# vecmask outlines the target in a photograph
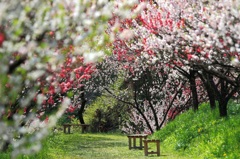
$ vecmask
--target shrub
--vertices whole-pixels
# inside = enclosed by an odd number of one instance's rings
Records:
[[[97,98],[92,104],[88,106],[85,112],[84,117],[85,121],[90,124],[90,128],[92,132],[104,132],[113,131],[117,129],[118,129],[119,123],[119,114],[120,114],[119,110],[117,106],[117,102],[114,99],[107,97],[102,96],[102,97]]]

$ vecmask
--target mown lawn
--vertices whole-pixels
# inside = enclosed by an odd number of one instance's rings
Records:
[[[155,158],[159,158],[159,156],[153,155],[149,155],[148,157],[144,156],[144,150],[128,150],[128,140],[125,135],[113,134],[82,134],[74,132],[73,134],[66,134],[60,133],[49,138],[46,143],[48,147],[48,152],[49,158],[54,159],[136,159]],[[168,159],[174,159],[174,158],[178,159],[185,158],[177,155],[170,152],[166,152],[162,146],[161,149],[161,158]],[[150,151],[153,150],[155,151],[155,145],[150,145]]]
[[[41,151],[37,154],[31,155],[21,155],[16,159],[148,159],[153,159],[157,158],[166,159],[190,159],[195,158],[191,156],[183,157],[187,155],[176,153],[176,151],[168,150],[164,147],[160,146],[161,153],[159,157],[155,154],[147,156],[144,155],[144,150],[129,150],[128,145],[128,139],[126,135],[114,133],[108,133],[106,134],[102,133],[94,134],[90,133],[82,134],[79,130],[75,130],[70,134],[64,134],[63,132],[59,132],[55,134],[51,135],[43,142],[43,146]],[[0,153],[0,159],[9,159],[11,158],[9,153]],[[156,144],[149,144],[149,151],[156,151]]]
[[[43,147],[40,153],[30,156],[22,155],[17,159],[145,159],[149,158],[174,159],[222,159],[220,158],[229,159],[240,159],[240,104],[233,102],[229,104],[228,111],[229,114],[227,118],[220,118],[219,115],[218,110],[210,110],[210,107],[207,103],[203,104],[199,107],[199,111],[195,112],[190,110],[180,115],[174,120],[166,125],[163,129],[154,133],[152,137],[161,140],[160,149],[161,153],[160,157],[153,155],[146,157],[143,150],[128,150],[128,139],[126,135],[115,133],[99,134],[82,134],[80,129],[74,128],[71,134],[64,134],[61,129],[58,133],[50,135],[43,143]],[[0,152],[0,159],[10,159],[10,154],[8,153],[4,154]],[[155,150],[155,145],[150,145],[150,151]]]

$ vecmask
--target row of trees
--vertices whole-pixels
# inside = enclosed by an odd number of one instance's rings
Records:
[[[124,19],[129,13],[131,8],[135,1],[110,1],[106,0],[98,1],[83,1],[79,0],[73,1],[18,1],[14,0],[6,1],[0,1],[0,61],[1,65],[0,70],[0,141],[0,151],[6,151],[11,145],[12,154],[12,158],[16,158],[20,154],[29,154],[37,151],[41,149],[41,140],[49,134],[48,130],[55,125],[57,121],[65,111],[72,111],[79,108],[79,119],[81,120],[82,111],[80,105],[85,105],[84,81],[90,78],[91,73],[94,67],[91,63],[105,52],[109,52],[104,46],[108,44],[112,39],[106,35],[105,31],[108,26],[108,20],[114,15]]]
[[[110,95],[127,106],[129,111],[124,113],[129,115],[130,119],[124,126],[125,132],[147,132],[151,133],[162,128],[168,119],[172,119],[178,113],[192,106],[195,111],[200,103],[208,99],[213,109],[217,106],[214,101],[218,101],[220,116],[227,116],[227,103],[233,96],[237,96],[239,85],[239,55],[240,43],[239,10],[240,2],[219,0],[217,4],[213,1],[177,0],[172,1],[164,0],[141,1],[133,7],[135,3],[131,1],[104,1],[77,1],[69,2],[61,1],[47,2],[43,1],[23,2],[19,5],[17,1],[1,2],[2,10],[0,16],[1,25],[0,36],[0,62],[4,66],[0,68],[1,75],[0,96],[0,135],[0,148],[5,151],[11,144],[13,148],[13,158],[22,153],[29,153],[40,149],[40,140],[48,134],[48,129],[54,125],[59,117],[65,112],[77,112],[77,116],[80,122],[84,124],[83,115],[86,104],[102,93]],[[112,56],[105,57],[100,62],[96,62],[97,56],[102,56],[103,52],[108,53],[114,52]]]
[[[221,1],[216,2],[212,1],[193,1],[189,0],[177,1],[171,1],[160,0],[156,1],[145,2],[137,6],[145,9],[136,17],[132,19],[119,20],[117,16],[112,19],[109,24],[117,28],[119,31],[110,30],[110,35],[113,34],[116,38],[112,44],[113,48],[113,56],[109,59],[103,62],[106,65],[104,73],[102,68],[98,71],[103,81],[110,81],[113,79],[105,80],[111,76],[105,74],[112,72],[108,69],[114,65],[114,70],[122,81],[118,88],[117,92],[107,86],[102,84],[98,86],[104,86],[104,90],[117,99],[130,107],[131,116],[133,125],[143,125],[141,131],[148,131],[152,133],[162,127],[170,115],[175,111],[180,112],[191,107],[197,112],[199,103],[208,100],[212,109],[216,109],[216,101],[218,101],[219,112],[221,117],[227,117],[227,104],[230,99],[238,96],[239,84],[239,11],[239,2],[233,1],[229,2]],[[134,132],[134,126],[129,129]],[[117,26],[115,22],[119,22]]]

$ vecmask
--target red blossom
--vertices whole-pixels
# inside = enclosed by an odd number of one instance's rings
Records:
[[[83,73],[84,72],[84,68],[85,67],[81,66],[75,69],[74,70],[75,73]]]
[[[195,50],[199,53],[201,52],[201,48],[199,47]]]
[[[209,58],[209,53],[206,53],[205,56],[207,58]]]
[[[50,36],[54,36],[54,31],[50,31],[49,34]]]
[[[71,106],[68,107],[67,111],[71,113],[73,113],[74,112],[76,108],[71,105]]]
[[[219,42],[223,44],[224,42],[225,41],[221,38],[219,38]]]
[[[192,54],[187,54],[187,59],[190,60],[192,59]]]
[[[46,123],[48,123],[49,119],[49,117],[47,116],[44,121]]]
[[[55,93],[55,87],[51,85],[49,88],[48,93],[52,95]]]
[[[33,99],[34,102],[37,102],[37,95],[35,95]]]
[[[27,108],[25,106],[24,111],[25,114],[27,112]]]
[[[87,80],[91,78],[91,75],[90,75],[85,74],[81,76],[80,79],[86,79]]]
[[[5,39],[5,35],[4,34],[0,32],[0,47],[1,47]]]
[[[54,103],[53,96],[50,96],[47,102],[49,103],[47,104],[52,104],[53,106]]]
[[[68,90],[68,89],[63,81],[60,85],[61,91],[63,93],[67,92]]]
[[[80,74],[75,74],[76,78],[78,79],[82,76]]]

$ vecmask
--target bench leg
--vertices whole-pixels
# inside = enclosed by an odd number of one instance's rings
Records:
[[[141,151],[143,146],[142,145],[142,137],[140,137],[140,149]]]
[[[135,150],[136,147],[136,138],[134,136],[133,141],[133,146]]]
[[[148,144],[146,140],[144,143],[144,152],[145,156],[148,156]]]
[[[82,126],[82,133],[85,133],[87,130],[87,126]]]
[[[132,146],[131,137],[128,138],[129,144],[129,150],[131,150]]]
[[[68,128],[68,132],[70,135],[70,125]]]
[[[157,156],[160,156],[160,142],[157,141],[156,145],[157,149]]]

